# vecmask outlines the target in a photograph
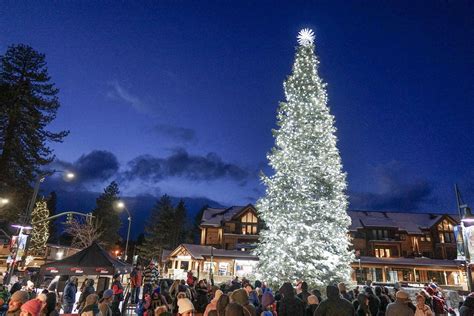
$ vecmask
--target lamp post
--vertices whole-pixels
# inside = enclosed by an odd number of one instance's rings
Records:
[[[48,176],[52,175],[56,173],[64,173],[65,175],[65,179],[70,180],[74,179],[75,178],[75,174],[71,172],[62,170],[47,170],[49,171],[44,171],[39,174],[36,179],[34,188],[32,196],[27,206],[24,222],[25,226],[29,224],[31,219],[31,214],[33,209],[36,202],[37,196],[39,191],[40,185],[46,178]]]
[[[118,209],[123,209],[127,212],[128,218],[128,226],[127,237],[126,241],[124,261],[127,261],[128,255],[128,247],[130,234],[132,217],[126,205],[123,201],[118,201],[116,205]]]

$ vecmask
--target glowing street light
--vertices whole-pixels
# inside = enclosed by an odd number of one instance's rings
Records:
[[[116,203],[116,207],[119,209],[124,210],[127,212],[128,216],[128,229],[126,242],[125,253],[124,258],[126,262],[128,255],[128,248],[130,232],[131,228],[131,224],[132,218],[130,213],[126,205],[123,201],[117,201]]]
[[[65,175],[66,179],[67,179],[71,180],[75,178],[75,174],[71,172],[66,172]]]
[[[10,202],[9,199],[5,198],[0,198],[0,206],[3,206],[9,203]]]

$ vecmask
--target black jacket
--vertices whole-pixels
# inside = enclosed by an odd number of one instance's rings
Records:
[[[460,316],[474,316],[474,297],[468,296],[459,310],[460,314]]]
[[[345,299],[341,298],[338,288],[335,286],[327,286],[327,294],[328,298],[320,303],[313,316],[354,316],[355,312],[353,305]]]
[[[304,302],[295,295],[293,287],[290,283],[284,283],[280,290],[280,292],[283,296],[279,303],[278,310],[278,316],[305,316],[305,306]]]

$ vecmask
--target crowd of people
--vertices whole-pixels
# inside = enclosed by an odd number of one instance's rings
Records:
[[[271,289],[263,282],[257,281],[251,282],[244,278],[235,277],[232,281],[217,285],[204,279],[200,281],[189,271],[186,279],[171,281],[164,279],[160,279],[158,269],[151,263],[143,271],[140,266],[136,266],[130,276],[130,301],[134,313],[140,316],[352,316],[439,316],[456,315],[453,309],[448,307],[442,291],[435,283],[426,284],[424,288],[420,289],[412,301],[408,292],[396,285],[390,289],[383,286],[374,286],[369,282],[364,286],[357,286],[349,289],[342,283],[327,286],[324,293],[316,289],[309,289],[308,284],[303,281],[293,284],[289,282],[283,283],[279,288]],[[121,309],[125,294],[121,275],[115,274],[110,289],[96,293],[93,279],[86,279],[79,288],[77,277],[70,277],[61,293],[57,292],[56,284],[51,284],[48,289],[38,291],[30,280],[24,283],[16,282],[9,289],[5,286],[0,286],[0,315],[13,316],[56,316],[62,313],[67,314],[76,313],[81,316],[122,316]],[[474,293],[467,296],[465,300],[459,307],[459,316],[474,316]]]

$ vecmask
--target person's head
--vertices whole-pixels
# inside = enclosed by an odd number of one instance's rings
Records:
[[[258,280],[257,279],[254,283],[254,287],[257,288],[261,288],[262,286],[262,282]]]
[[[222,295],[224,293],[221,290],[217,289],[214,294],[214,296],[213,301],[217,302]]]
[[[228,295],[226,294],[222,294],[218,300],[216,306],[216,308],[218,316],[224,316],[225,314],[225,309],[227,305],[228,305],[230,300]]]
[[[374,293],[372,287],[365,287],[365,293],[369,295],[373,295]]]
[[[255,291],[258,297],[261,297],[263,295],[263,291],[262,288],[255,288]]]
[[[245,286],[245,288],[244,288],[247,293],[250,294],[253,290],[253,288],[251,284],[249,283],[248,282]]]
[[[94,279],[88,279],[86,285],[89,286],[94,286]]]
[[[34,283],[32,281],[28,280],[27,283],[27,289],[29,290],[33,290],[34,288]]]
[[[44,303],[37,299],[33,299],[28,301],[20,307],[21,313],[20,311],[20,316],[39,316]]]
[[[330,285],[326,287],[326,291],[328,299],[335,299],[340,297],[340,293],[338,287],[333,285]]]
[[[308,286],[307,282],[303,281],[301,284],[301,290],[304,291],[308,291]]]
[[[242,306],[242,305],[235,303],[229,303],[225,309],[225,316],[244,316],[244,310]]]
[[[376,286],[375,289],[375,293],[378,297],[379,296],[382,294],[382,288],[380,286]]]
[[[248,296],[247,292],[243,289],[237,289],[230,294],[230,298],[231,302],[237,303],[241,305],[247,305],[248,303]]]
[[[400,291],[397,291],[396,295],[396,299],[397,301],[406,302],[408,299],[409,298],[408,293],[402,290],[398,290]]]
[[[338,284],[338,288],[340,292],[341,293],[345,293],[347,290],[345,283],[342,282]]]
[[[265,292],[267,293],[264,293],[261,300],[262,304],[262,307],[265,309],[270,306],[274,304],[275,300],[274,296],[269,292]]]
[[[120,281],[120,274],[116,273],[115,275],[114,273],[113,279],[116,281]]]
[[[364,293],[360,293],[357,297],[357,301],[359,302],[359,306],[362,306],[363,308],[367,306],[368,306],[368,296]]]
[[[285,282],[281,287],[279,290],[280,294],[284,295],[282,296],[285,297],[290,297],[295,295],[295,290],[291,284],[290,282]]]
[[[78,285],[78,278],[74,276],[71,276],[69,280],[70,283],[76,286]]]
[[[45,307],[48,312],[48,314],[56,309],[57,300],[56,293],[52,292],[50,292],[46,294],[46,307]]]
[[[308,301],[308,305],[317,305],[319,304],[319,300],[317,296],[313,295],[309,295],[311,296],[308,296],[307,301]]]
[[[178,307],[178,313],[182,316],[190,316],[194,314],[194,307],[191,301],[187,298],[180,298],[177,303]]]
[[[9,302],[8,311],[12,312],[17,311],[19,310],[21,306],[27,302],[29,297],[27,292],[19,290],[14,293],[11,297]]]
[[[86,298],[86,302],[85,304],[86,306],[91,305],[96,305],[98,302],[98,295],[96,294],[89,294]]]
[[[425,303],[425,298],[422,294],[418,294],[417,293],[416,298],[417,305],[424,305]]]
[[[185,292],[179,292],[177,295],[177,299],[186,298],[187,296]]]
[[[154,316],[159,316],[163,313],[166,313],[168,310],[166,306],[164,305],[160,306],[158,306],[154,311]]]
[[[110,304],[113,300],[114,295],[113,290],[109,289],[108,289],[103,292],[102,300],[107,304]]]

